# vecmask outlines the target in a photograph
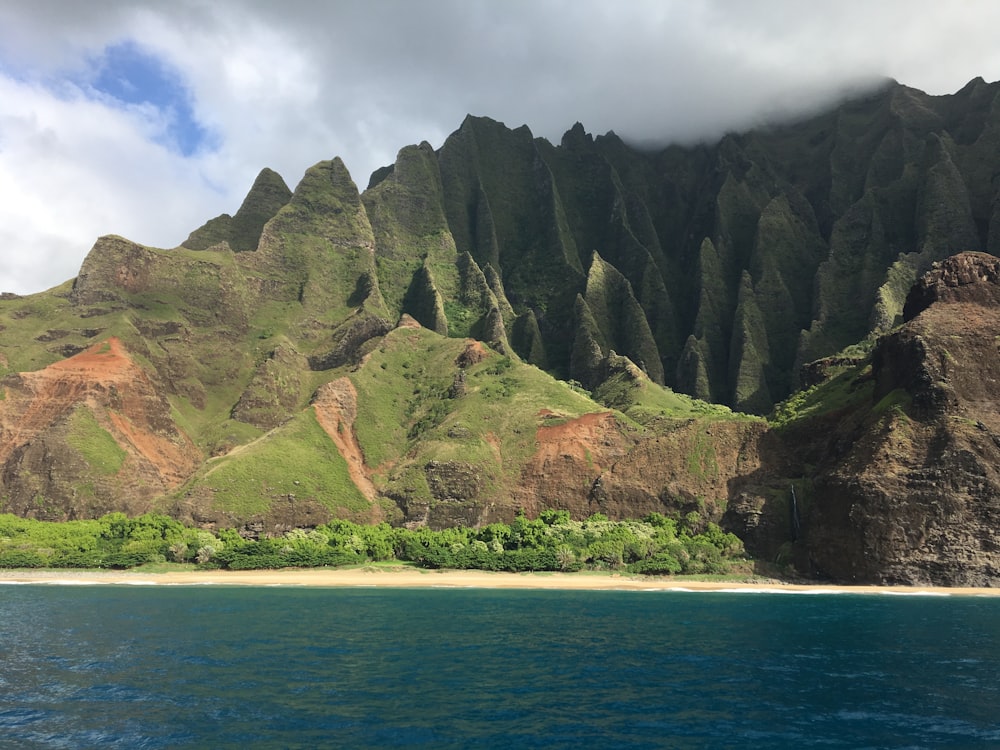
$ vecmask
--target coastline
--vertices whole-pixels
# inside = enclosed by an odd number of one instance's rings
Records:
[[[323,568],[239,571],[214,570],[152,573],[123,571],[37,570],[0,570],[0,584],[97,585],[155,585],[188,586],[206,585],[270,587],[275,586],[311,587],[466,588],[565,590],[622,590],[635,591],[690,592],[926,595],[949,596],[1000,596],[1000,588],[990,588],[914,586],[838,585],[820,583],[789,583],[776,580],[754,581],[722,581],[585,573],[516,573],[467,570],[434,570],[407,568],[392,569],[374,568],[324,569]]]

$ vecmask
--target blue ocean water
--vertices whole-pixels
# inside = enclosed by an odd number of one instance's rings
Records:
[[[353,589],[0,585],[0,748],[839,748],[1000,747],[1000,598],[593,591],[589,592],[446,589]]]

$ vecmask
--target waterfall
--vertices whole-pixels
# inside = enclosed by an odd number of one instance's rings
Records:
[[[801,529],[799,511],[794,486],[794,484],[790,484],[791,494],[791,504],[792,536],[792,541],[796,541],[800,535]]]

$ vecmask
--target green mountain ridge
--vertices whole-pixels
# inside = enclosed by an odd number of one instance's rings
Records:
[[[293,191],[272,170],[262,170],[237,213],[211,219],[176,249],[149,248],[112,235],[98,239],[75,280],[40,294],[0,300],[0,510],[41,518],[87,518],[111,511],[164,511],[192,523],[265,534],[342,519],[420,526],[479,525],[551,509],[624,518],[655,512],[728,524],[757,556],[786,560],[809,574],[898,580],[989,581],[987,554],[970,568],[877,562],[842,570],[829,555],[845,522],[819,507],[838,470],[823,454],[848,456],[844,445],[820,447],[813,430],[853,445],[882,424],[893,388],[844,385],[867,382],[885,335],[899,329],[909,288],[935,263],[962,251],[1000,251],[1000,195],[992,177],[1000,147],[1000,86],[976,79],[954,95],[936,98],[895,83],[796,123],[727,136],[715,145],[636,151],[612,133],[592,138],[578,122],[557,145],[486,118],[469,116],[437,151],[427,143],[402,148],[394,164],[375,172],[361,194],[339,158],[311,166]],[[792,528],[789,486],[803,499],[803,530]],[[904,383],[897,405],[906,412],[918,386]],[[914,412],[906,418],[937,423],[946,417]]]

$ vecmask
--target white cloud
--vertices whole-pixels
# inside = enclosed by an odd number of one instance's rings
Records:
[[[17,108],[0,105],[0,230],[3,251],[0,255],[0,280],[5,291],[32,292],[73,277],[95,238],[106,233],[122,234],[150,244],[177,245],[205,216],[229,200],[216,194],[195,174],[187,174],[172,152],[156,143],[162,123],[145,107],[118,108],[88,98],[81,92],[66,88],[57,95],[43,87],[0,77],[0,103],[16,102]]]
[[[253,0],[92,0],[12,0],[0,6],[0,290],[31,292],[71,278],[97,235],[112,232],[152,245],[175,245],[205,220],[223,211],[233,213],[260,167],[276,168],[293,187],[310,164],[339,154],[363,189],[372,170],[392,161],[399,147],[426,139],[438,147],[467,113],[490,116],[555,140],[577,119],[594,133],[613,129],[625,138],[656,140],[710,138],[775,114],[818,106],[854,82],[885,75],[936,94],[953,92],[974,76],[1000,79],[1000,50],[993,38],[1000,21],[1000,5],[989,0],[804,3],[797,0],[632,0],[626,4],[592,0],[435,0],[369,0],[365,3]],[[77,83],[108,46],[130,42],[161,57],[187,85],[195,117],[216,139],[186,158],[163,146],[171,114],[149,106],[125,107]]]

